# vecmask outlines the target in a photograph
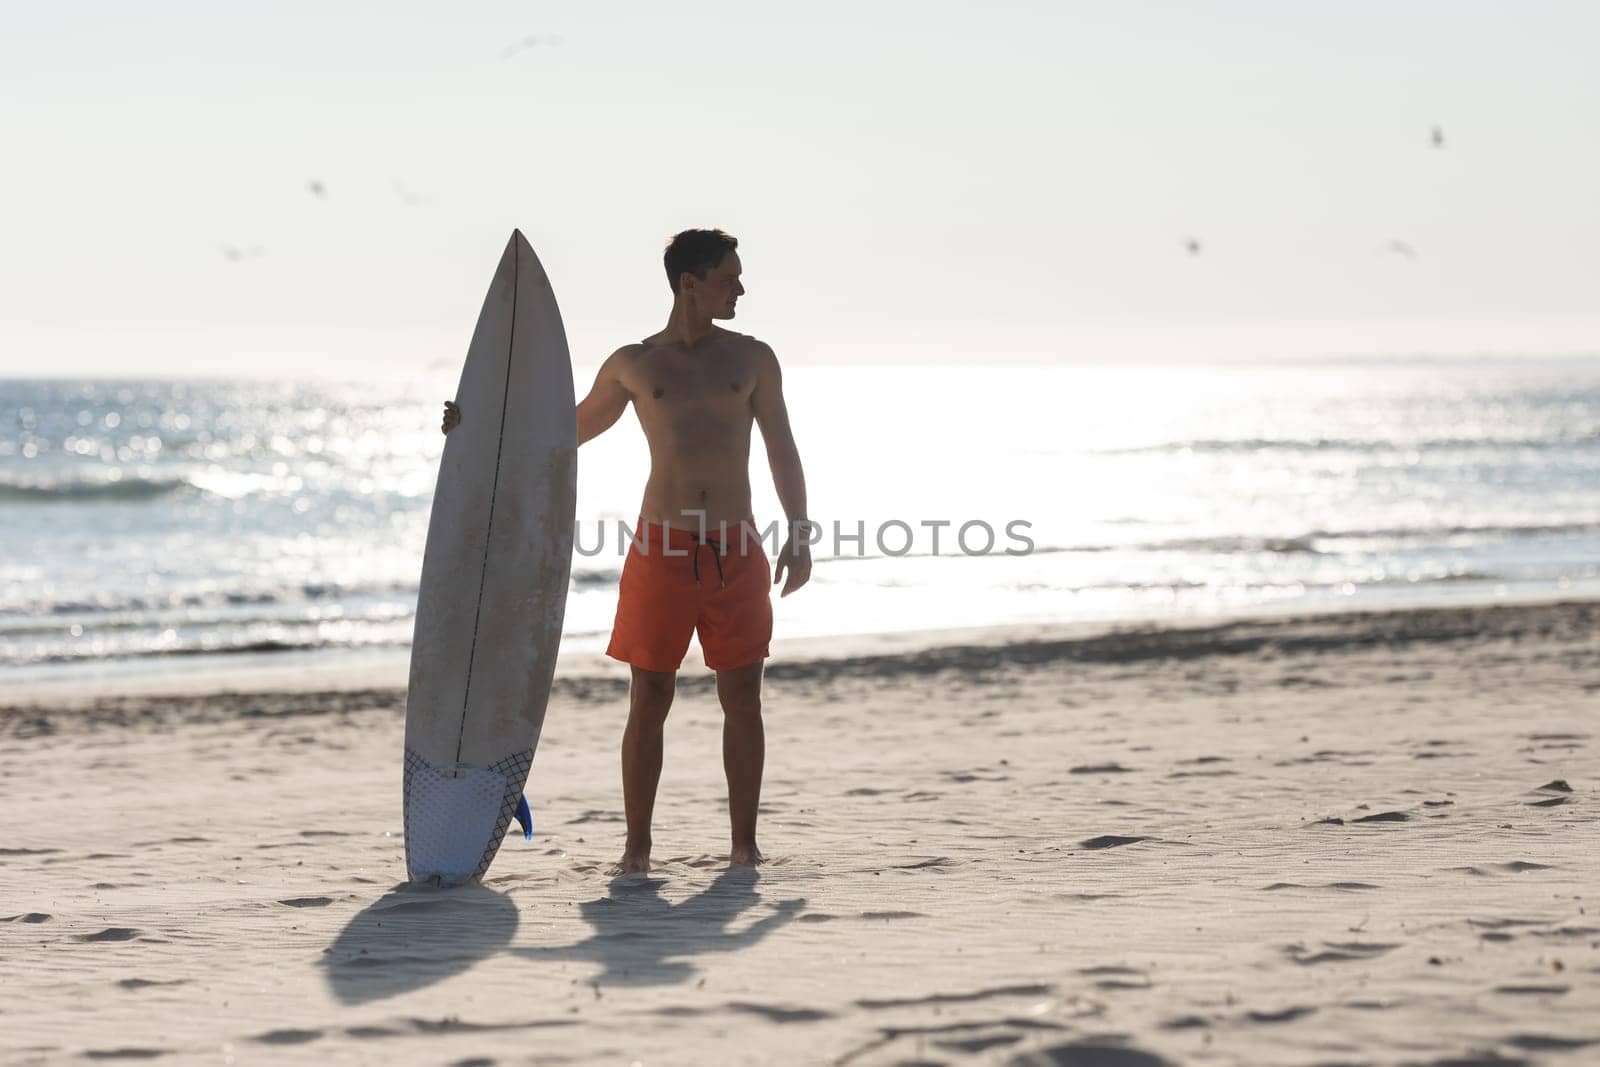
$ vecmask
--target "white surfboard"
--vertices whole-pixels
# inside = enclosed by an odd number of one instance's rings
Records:
[[[410,665],[403,776],[406,861],[411,880],[450,886],[483,878],[513,817],[527,816],[521,795],[542,728],[562,626],[571,562],[577,451],[572,370],[561,318],[548,278],[528,242],[516,230],[505,248],[478,319],[456,395],[463,419],[446,438],[433,504],[421,577]]]

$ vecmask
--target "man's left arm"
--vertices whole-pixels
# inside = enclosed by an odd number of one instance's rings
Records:
[[[788,520],[788,535],[775,566],[774,583],[783,582],[781,595],[786,596],[809,581],[812,564],[809,541],[801,524],[809,524],[803,469],[791,428],[782,390],[781,368],[771,347],[757,341],[758,374],[752,400],[755,420],[763,436],[776,491]]]

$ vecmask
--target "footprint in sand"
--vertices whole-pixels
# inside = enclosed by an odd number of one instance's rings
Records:
[[[250,1040],[263,1044],[278,1045],[294,1045],[305,1044],[319,1039],[324,1036],[322,1031],[318,1030],[286,1029],[279,1029],[252,1036]]]
[[[1492,865],[1494,868],[1509,873],[1523,873],[1533,871],[1555,869],[1551,866],[1529,861],[1510,861],[1510,862]]]
[[[1526,1051],[1568,1051],[1600,1044],[1600,1038],[1569,1038],[1540,1034],[1521,1034],[1505,1039],[1507,1044]]]
[[[1524,736],[1527,740],[1538,743],[1520,751],[1529,751],[1535,749],[1563,751],[1571,751],[1584,747],[1583,742],[1589,739],[1589,735],[1572,733],[1533,733]]]
[[[1142,836],[1101,835],[1079,842],[1081,848],[1093,850],[1099,850],[1123,846],[1149,840],[1150,838]]]
[[[281,899],[276,903],[295,908],[307,908],[324,907],[332,904],[332,897],[315,896],[313,897],[302,897]]]
[[[1364,751],[1319,750],[1307,756],[1274,761],[1273,766],[1284,767],[1310,763],[1339,762],[1347,766],[1370,766],[1373,760],[1360,758],[1375,754]]]
[[[1110,774],[1131,773],[1133,769],[1114,763],[1095,764],[1075,766],[1069,769],[1069,774]]]
[[[1480,929],[1495,930],[1517,927],[1531,927],[1548,925],[1549,920],[1540,920],[1508,918],[1474,919],[1469,918],[1466,923],[1472,927]]]
[[[1528,802],[1528,806],[1547,808],[1565,805],[1573,799],[1571,795],[1573,791],[1569,783],[1562,779],[1557,779],[1538,787],[1530,792],[1541,798]]]
[[[995,1035],[970,1038],[937,1039],[933,1040],[934,1047],[968,1055],[975,1055],[994,1048],[1010,1046],[1022,1040],[1022,1034],[997,1034]]]
[[[1297,944],[1286,946],[1285,954],[1296,963],[1305,966],[1327,963],[1371,960],[1401,946],[1396,944],[1351,942],[1337,943],[1324,942],[1322,950],[1312,950],[1303,945]]]
[[[124,942],[132,940],[140,935],[141,931],[133,928],[108,928],[92,934],[74,935],[73,940],[89,943],[112,942]]]
[[[1143,990],[1151,988],[1151,982],[1145,973],[1129,967],[1118,965],[1098,965],[1079,969],[1077,973],[1086,977],[1097,978],[1094,984],[1097,989],[1109,992],[1129,990]]]
[[[1400,822],[1409,821],[1411,816],[1403,811],[1386,811],[1356,818],[1349,820],[1354,823]]]
[[[166,1056],[170,1050],[153,1048],[137,1047],[123,1047],[107,1049],[91,1049],[84,1052],[84,1057],[91,1060],[147,1060]]]
[[[1391,823],[1409,821],[1411,816],[1405,812],[1397,811],[1386,811],[1347,819],[1335,816],[1316,820],[1309,825],[1327,825],[1340,826],[1351,824]]]
[[[1244,1018],[1251,1022],[1265,1024],[1274,1024],[1288,1022],[1316,1013],[1317,1008],[1312,1006],[1292,1006],[1276,1011],[1246,1011]]]
[[[730,1002],[724,1007],[731,1011],[756,1015],[776,1023],[810,1022],[821,1021],[833,1018],[833,1013],[824,1010],[807,1008],[794,1008],[743,1002]]]
[[[1471,751],[1439,751],[1443,747],[1459,745],[1460,742],[1441,740],[1431,740],[1423,742],[1426,750],[1413,753],[1412,759],[1436,759],[1469,757],[1477,754]]]
[[[1277,882],[1264,887],[1262,891],[1276,891],[1288,889],[1328,889],[1340,891],[1355,891],[1374,890],[1382,887],[1373,884],[1360,882],[1340,882],[1328,883],[1318,886],[1284,882]]]
[[[1551,940],[1588,940],[1593,938],[1600,937],[1600,927],[1588,926],[1564,926],[1549,930],[1533,930],[1529,932],[1535,936]]]

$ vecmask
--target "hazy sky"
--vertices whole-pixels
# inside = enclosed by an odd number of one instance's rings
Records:
[[[580,365],[662,326],[670,299],[659,257],[665,237],[686,226],[722,226],[740,237],[749,293],[733,326],[769,340],[789,361],[1172,359],[1321,352],[1600,351],[1600,3],[1439,2],[679,4],[670,16],[644,4],[388,3],[381,18],[341,2],[259,4],[69,2],[6,6],[0,17],[0,220],[0,374],[404,372],[459,358],[509,230],[522,227],[551,273]]]

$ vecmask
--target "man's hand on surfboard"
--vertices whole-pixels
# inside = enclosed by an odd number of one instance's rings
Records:
[[[774,584],[783,582],[780,597],[787,596],[807,583],[811,574],[812,562],[809,545],[803,540],[798,542],[791,536],[781,550],[775,565]],[[786,569],[788,573],[787,581],[783,581]]]
[[[445,401],[443,418],[441,426],[441,432],[447,434],[461,421],[461,415],[459,407],[452,401]]]

